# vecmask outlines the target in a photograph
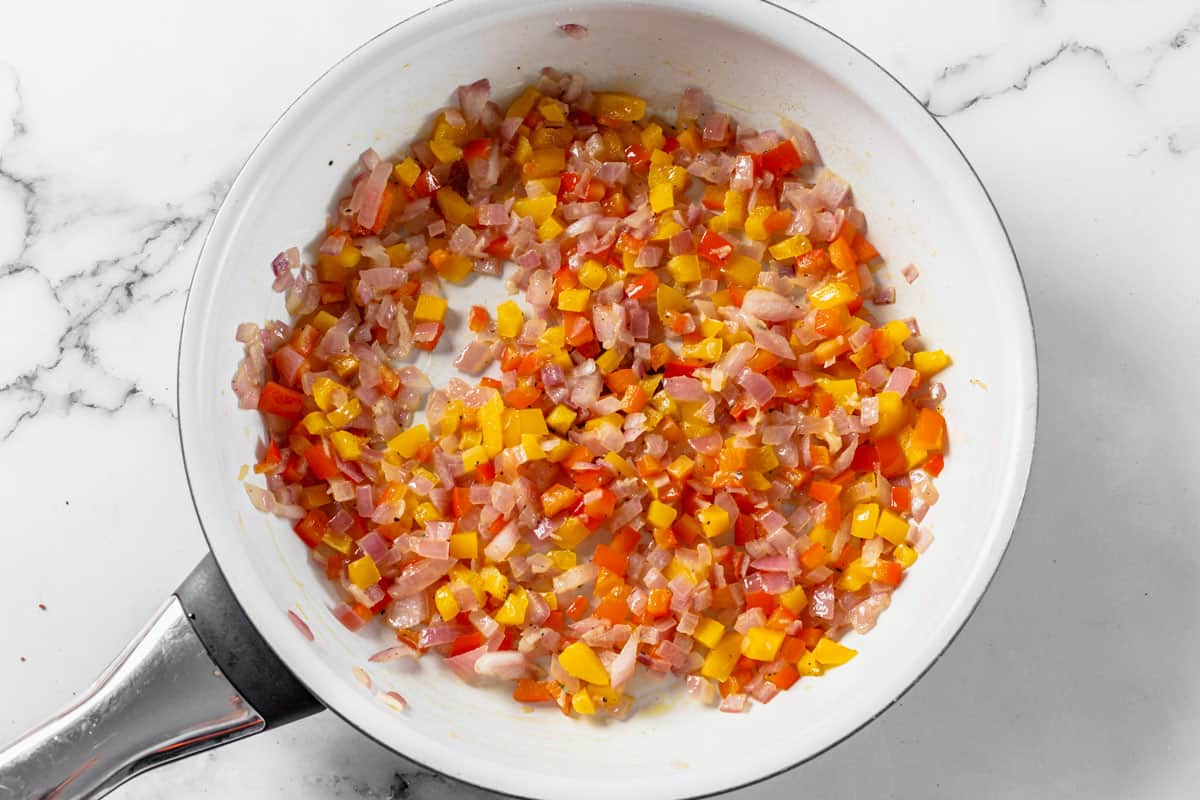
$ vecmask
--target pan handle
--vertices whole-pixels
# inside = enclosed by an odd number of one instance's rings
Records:
[[[102,797],[126,780],[158,765],[205,750],[314,713],[322,708],[276,656],[242,612],[210,553],[81,699],[0,752],[0,799],[59,800]]]

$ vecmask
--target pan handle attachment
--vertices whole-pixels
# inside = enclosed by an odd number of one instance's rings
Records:
[[[77,702],[0,751],[0,799],[59,800],[102,797],[129,778],[157,766],[314,713],[322,707],[284,666],[244,615],[210,554],[203,560],[142,631]]]

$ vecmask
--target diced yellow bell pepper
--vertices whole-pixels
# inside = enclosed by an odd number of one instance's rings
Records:
[[[837,588],[853,592],[857,592],[873,579],[874,573],[873,567],[869,567],[862,563],[861,559],[855,559],[844,569],[842,574],[836,583]]]
[[[490,460],[487,449],[481,445],[477,445],[469,448],[462,453],[464,469],[467,473],[473,472],[480,465]]]
[[[621,428],[623,423],[623,417],[618,413],[614,413],[593,418],[587,421],[584,425],[584,431],[590,431],[597,430],[605,426],[609,426],[617,428]]]
[[[431,138],[436,141],[447,142],[456,145],[464,144],[467,140],[469,131],[465,123],[461,124],[452,123],[443,111],[436,119]]]
[[[393,174],[395,178],[406,186],[411,187],[414,185],[421,172],[421,168],[412,157],[407,157],[393,167]]]
[[[659,222],[657,228],[651,236],[651,239],[656,241],[669,239],[677,233],[683,230],[683,227],[665,214],[659,218]],[[633,259],[636,260],[636,255]]]
[[[517,136],[517,143],[512,156],[513,160],[518,164],[524,164],[529,158],[532,152],[532,146],[528,138],[524,135]]]
[[[860,503],[853,509],[851,525],[851,535],[861,539],[869,539],[874,537],[876,533],[876,528],[880,518],[880,510],[877,503]]]
[[[615,349],[607,350],[596,359],[596,364],[599,371],[606,375],[617,369],[620,365],[624,357],[623,353]],[[617,427],[621,427],[621,420],[616,420]]]
[[[796,586],[778,596],[778,600],[781,605],[793,614],[798,614],[804,609],[807,604],[807,598],[803,586]]]
[[[448,304],[445,298],[432,295],[421,294],[418,297],[413,314],[414,321],[423,321],[440,322],[444,319]]]
[[[325,434],[334,430],[333,426],[330,424],[325,415],[318,411],[314,411],[306,415],[301,421],[303,426],[310,434],[315,435]]]
[[[603,460],[608,464],[613,467],[617,474],[624,478],[631,478],[636,477],[637,473],[633,466],[626,459],[616,452],[610,452],[605,455]]]
[[[893,511],[884,509],[881,513],[876,528],[876,533],[887,541],[898,546],[903,545],[906,540],[909,526],[908,522]]]
[[[898,436],[899,443],[906,460],[906,468],[910,470],[914,469],[921,465],[928,457],[928,451],[914,443],[913,438],[913,429],[910,427],[904,429]]]
[[[574,446],[570,441],[557,437],[549,437],[551,445],[546,451],[547,458],[552,462],[557,463],[565,459],[573,450]]]
[[[893,552],[894,559],[905,569],[910,567],[918,560],[918,554],[916,550],[906,544],[901,543],[896,545]]]
[[[563,405],[558,404],[551,412],[547,420],[548,426],[561,433],[565,434],[570,428],[577,417],[577,413]]]
[[[661,213],[674,207],[675,203],[674,196],[674,190],[670,183],[660,183],[653,187],[650,191],[649,199],[652,211],[656,214]]]
[[[798,234],[782,241],[770,247],[768,251],[775,260],[784,261],[791,260],[812,250],[812,245],[808,237],[802,234]]]
[[[625,122],[634,122],[640,120],[645,115],[646,107],[646,101],[635,96],[621,93],[594,93],[594,115],[601,124],[613,125]]]
[[[540,225],[550,218],[557,206],[557,197],[553,193],[537,197],[524,197],[515,201],[512,210],[518,216],[532,218],[535,224]]]
[[[713,504],[696,512],[696,518],[707,538],[714,538],[728,531],[730,527],[730,514],[719,505]]]
[[[811,651],[806,650],[798,660],[796,664],[797,670],[801,675],[808,676],[820,676],[824,671],[823,667],[818,663],[814,655]]]
[[[591,530],[580,520],[576,517],[568,517],[553,535],[556,540],[565,548],[571,549],[576,547],[591,535]]]
[[[610,682],[609,674],[592,648],[582,641],[577,641],[565,647],[558,657],[560,664],[570,675],[591,684],[608,686]]]
[[[577,565],[577,554],[572,550],[559,549],[549,550],[547,554],[555,568],[561,571],[565,571]]]
[[[539,436],[548,434],[549,432],[543,412],[537,408],[525,409],[515,410],[514,415],[518,423],[519,429],[522,434],[531,434]]]
[[[451,534],[449,552],[450,558],[463,559],[475,559],[478,555],[478,533],[474,531]]]
[[[724,342],[717,338],[707,338],[693,344],[684,344],[681,348],[681,356],[685,359],[713,363],[720,359],[724,349]]]
[[[659,149],[665,144],[665,137],[663,129],[658,123],[651,122],[641,132],[640,137],[642,145],[651,151]]]
[[[928,378],[946,368],[952,363],[950,357],[942,350],[934,351],[919,351],[912,355],[913,368],[924,378]]]
[[[494,619],[498,622],[505,625],[520,625],[524,624],[529,603],[526,591],[523,586],[518,586],[508,594],[502,605],[494,614]]]
[[[676,255],[668,260],[667,268],[677,284],[692,283],[698,282],[702,276],[698,258],[695,254]]]
[[[463,150],[459,147],[451,142],[447,141],[442,141],[434,139],[429,141],[428,146],[438,161],[444,164],[449,164],[461,160],[463,156]]]
[[[346,387],[330,378],[322,376],[313,381],[312,394],[314,401],[321,410],[326,411],[332,409],[335,405],[334,393],[339,392],[348,397],[349,393]]]
[[[674,558],[668,565],[664,572],[669,581],[681,577],[685,577],[694,585],[698,583],[698,578],[695,573],[681,562],[678,558]]]
[[[342,431],[336,431],[330,435],[330,439],[339,456],[344,460],[350,461],[356,460],[361,456],[362,444],[362,439],[352,434]]]
[[[657,500],[652,500],[646,514],[646,519],[653,526],[657,528],[668,528],[675,520],[678,514],[676,509]]]
[[[567,289],[560,292],[558,299],[557,306],[559,310],[578,313],[584,311],[587,307],[591,292],[589,289],[582,288],[580,289]]]
[[[878,406],[878,422],[870,428],[872,437],[877,438],[888,436],[900,430],[908,421],[911,415],[911,408],[905,404],[901,395],[893,391],[885,391],[877,394]]]
[[[546,453],[541,444],[540,438],[532,434],[521,434],[520,441],[520,448],[524,455],[526,461],[542,460],[546,458]]]
[[[573,711],[582,715],[590,716],[596,714],[596,706],[594,701],[588,691],[586,687],[571,696],[571,706]]]
[[[722,638],[718,644],[709,651],[700,669],[700,675],[721,682],[727,680],[732,673],[741,654],[742,635],[734,631],[730,631]]]
[[[706,616],[701,616],[692,635],[692,638],[707,647],[713,648],[720,642],[725,631],[725,626],[716,620]]]
[[[426,425],[418,424],[403,431],[388,441],[388,448],[398,453],[404,458],[414,458],[421,446],[430,441],[430,436]]]
[[[503,430],[504,404],[498,392],[492,392],[479,410],[478,415],[478,424],[483,436],[483,445],[489,457],[496,457],[503,448]]]
[[[337,318],[332,314],[322,309],[315,314],[312,319],[312,325],[323,332],[327,331],[336,324]]]
[[[343,378],[347,378],[353,374],[359,367],[359,363],[358,359],[348,354],[333,355],[329,358],[329,362],[335,373]]]
[[[497,333],[504,338],[515,338],[520,335],[524,325],[525,317],[519,305],[512,300],[508,300],[498,306],[497,311]]]
[[[831,309],[846,305],[855,299],[856,295],[853,289],[846,283],[839,281],[830,281],[812,290],[807,294],[810,305],[819,310]]]
[[[414,521],[418,524],[422,526],[429,522],[441,521],[443,518],[437,507],[430,502],[419,503],[414,512]]]
[[[776,658],[785,636],[784,631],[760,627],[754,627],[747,631],[742,641],[741,646],[742,655],[750,659],[758,661],[772,661]]]
[[[345,534],[336,534],[331,531],[322,537],[322,542],[341,553],[347,555],[351,552],[355,545],[354,539]]]
[[[603,287],[609,278],[607,270],[598,262],[594,260],[587,260],[580,269],[578,275],[580,283],[590,290],[597,290]]]
[[[689,302],[685,296],[678,290],[666,284],[660,284],[656,290],[656,300],[657,310],[660,317],[669,311],[681,311],[688,308]]]
[[[735,253],[729,259],[722,269],[727,280],[737,286],[744,288],[749,288],[756,285],[761,271],[761,262],[747,256]]]
[[[717,336],[726,330],[724,323],[720,320],[705,318],[700,321],[699,328],[704,337],[709,338]]]
[[[457,191],[449,187],[444,187],[437,190],[436,196],[438,206],[447,222],[457,225],[475,225],[477,220],[476,209],[462,197]]]
[[[886,338],[894,345],[898,346],[902,344],[911,336],[911,331],[905,322],[899,320],[893,320],[886,323],[882,329]]]
[[[724,199],[724,207],[723,216],[731,229],[742,229],[746,216],[746,207],[747,199],[745,194],[740,191],[731,189],[725,192]]]
[[[373,559],[368,554],[347,564],[348,578],[359,588],[364,590],[378,583],[381,579],[381,575]]]
[[[508,108],[506,112],[506,117],[519,117],[523,118],[527,116],[541,96],[541,93],[531,86],[524,89],[522,93]]]
[[[566,121],[566,114],[564,104],[554,98],[546,97],[542,97],[537,104],[538,111],[548,124],[561,125]]]
[[[478,573],[464,566],[454,566],[450,572],[450,577],[453,581],[460,582],[470,588],[475,596],[477,602],[481,604],[484,602],[486,594],[484,588],[482,579]]]
[[[498,601],[503,602],[507,596],[509,591],[509,583],[508,578],[504,575],[494,566],[489,565],[482,568],[479,573],[482,580],[484,589],[487,593]]]
[[[442,619],[447,622],[455,618],[460,612],[460,606],[449,584],[442,584],[435,592],[435,605],[438,612]]]
[[[695,461],[686,455],[680,455],[673,460],[666,468],[667,472],[676,480],[682,482],[687,480],[691,475],[695,468]]]
[[[544,221],[537,229],[537,234],[540,242],[545,242],[550,241],[558,237],[566,229],[553,215]]]
[[[437,268],[438,275],[443,279],[452,283],[461,283],[474,271],[474,262],[472,258],[464,254],[452,253]]]
[[[813,650],[814,659],[824,667],[838,666],[846,663],[857,655],[857,651],[826,638],[821,638]]]
[[[750,211],[745,220],[744,229],[747,238],[753,241],[765,241],[769,238],[769,234],[765,228],[765,221],[776,210],[769,206],[758,206]]]
[[[362,409],[361,402],[355,397],[351,397],[346,402],[327,413],[326,418],[333,427],[338,428],[345,427],[362,413]]]

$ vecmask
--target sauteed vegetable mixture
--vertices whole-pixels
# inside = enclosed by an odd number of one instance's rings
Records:
[[[754,131],[711,109],[699,89],[686,89],[671,120],[653,115],[639,96],[588,89],[582,77],[547,70],[505,106],[492,101],[486,79],[463,88],[411,151],[386,158],[368,149],[311,263],[293,247],[271,264],[291,321],[239,327],[246,353],[232,384],[243,408],[261,410],[268,431],[255,468],[268,486],[245,485],[256,508],[287,518],[342,601],[331,611],[348,629],[389,625],[398,640],[374,660],[433,653],[466,680],[511,680],[517,702],[555,704],[567,714],[627,713],[630,682],[639,669],[679,677],[700,700],[737,712],[854,658],[841,635],[869,631],[932,538],[920,522],[935,501],[947,438],[938,373],[951,362],[943,351],[923,347],[915,320],[883,321],[880,309],[895,299],[847,183],[824,167],[808,131],[786,122],[781,131]],[[456,305],[455,284],[489,280],[515,295],[492,307]],[[435,388],[413,362],[420,351],[446,352],[463,376]],[[449,324],[467,326],[474,336],[456,355],[439,341]]]

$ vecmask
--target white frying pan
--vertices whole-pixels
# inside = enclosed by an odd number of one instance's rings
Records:
[[[1036,367],[1030,316],[1015,258],[990,199],[955,144],[912,96],[866,56],[813,23],[769,3],[680,0],[493,3],[485,0],[452,0],[389,29],[339,63],[292,105],[253,153],[217,215],[197,268],[184,321],[179,364],[180,433],[195,505],[213,552],[85,700],[0,753],[0,797],[96,797],[143,769],[327,707],[393,751],[463,781],[506,793],[543,798],[682,797],[715,793],[762,779],[812,757],[855,731],[895,701],[938,657],[967,619],[997,568],[1019,511],[1034,446]],[[851,181],[898,290],[898,313],[917,315],[929,341],[953,354],[955,366],[945,373],[953,450],[938,486],[943,497],[927,520],[938,535],[871,634],[850,644],[861,651],[853,662],[743,715],[722,714],[690,703],[678,692],[658,687],[648,708],[624,722],[569,719],[552,710],[526,713],[503,690],[467,686],[431,657],[407,668],[367,663],[385,636],[345,631],[327,611],[335,601],[287,524],[253,511],[238,482],[239,466],[252,460],[260,428],[255,415],[238,410],[228,384],[242,352],[233,335],[238,322],[282,316],[282,298],[270,290],[270,258],[291,244],[311,242],[363,148],[387,153],[406,145],[458,86],[486,75],[501,98],[546,65],[583,72],[591,84],[628,88],[668,112],[685,86],[702,85],[723,109],[757,127],[776,127],[782,113],[811,128],[827,164]],[[452,306],[500,297],[501,283],[481,278],[455,296]],[[445,379],[459,334],[448,335],[428,366],[435,383]],[[389,689],[404,695],[410,708],[398,713],[376,697]],[[897,277],[900,265],[917,262],[922,276],[911,288]],[[316,640],[308,642],[287,618],[290,610],[309,622]],[[563,22],[587,25],[588,37],[578,41],[559,32]],[[366,668],[374,686],[365,689],[352,670]]]

